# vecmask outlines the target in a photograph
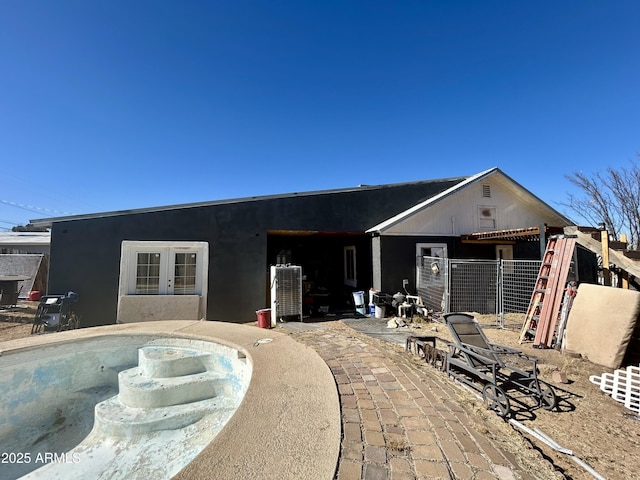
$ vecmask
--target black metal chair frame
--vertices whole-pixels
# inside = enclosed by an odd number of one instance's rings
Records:
[[[47,330],[59,331],[75,329],[79,327],[79,319],[73,308],[73,304],[77,302],[77,295],[71,292],[65,295],[51,295],[41,297],[32,325],[31,334],[35,334],[42,333]]]
[[[448,344],[449,350],[446,360],[446,369],[447,375],[481,392],[485,403],[503,417],[507,416],[511,409],[511,400],[527,397],[532,398],[540,406],[550,411],[556,407],[557,401],[555,392],[550,385],[538,379],[537,358],[526,355],[520,350],[489,342],[477,321],[473,316],[463,313],[444,314],[444,320],[449,329],[454,341]],[[506,356],[514,356],[527,365],[525,369],[505,362]]]

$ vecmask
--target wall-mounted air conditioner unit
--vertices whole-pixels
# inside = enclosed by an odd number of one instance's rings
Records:
[[[276,326],[278,320],[283,321],[295,319],[303,322],[302,309],[302,267],[293,265],[276,265],[270,267],[271,289],[271,318],[272,326]]]

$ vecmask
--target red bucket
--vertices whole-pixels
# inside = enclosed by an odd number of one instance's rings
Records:
[[[271,309],[263,309],[256,311],[257,319],[258,323],[258,327],[263,328],[271,328]]]
[[[40,300],[41,296],[41,292],[36,290],[34,291],[29,291],[28,294],[28,298],[27,296],[28,301],[36,301]]]

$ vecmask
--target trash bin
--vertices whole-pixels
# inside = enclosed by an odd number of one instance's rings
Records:
[[[365,302],[364,297],[364,292],[362,291],[351,292],[353,296],[356,312],[362,315],[366,314]]]
[[[263,309],[256,311],[257,319],[258,323],[258,327],[263,328],[271,328],[271,309]]]

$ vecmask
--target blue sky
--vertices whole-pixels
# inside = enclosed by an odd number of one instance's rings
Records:
[[[572,187],[563,176],[577,170],[588,173],[624,166],[640,152],[640,28],[640,1],[400,1],[291,1],[287,0],[171,1],[0,0],[0,231],[36,218],[270,194],[400,182],[474,174],[496,166],[561,212]]]

